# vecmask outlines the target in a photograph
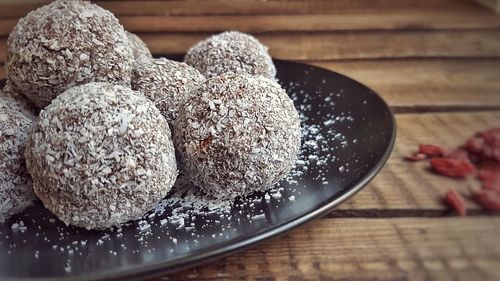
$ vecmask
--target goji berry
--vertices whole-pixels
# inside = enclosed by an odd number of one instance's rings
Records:
[[[483,186],[481,186],[485,189],[493,191],[500,195],[500,178],[490,178],[492,179],[488,179],[483,182]]]
[[[483,189],[474,193],[472,196],[473,199],[484,208],[488,210],[495,211],[500,211],[500,195],[499,195],[493,191],[487,189]]]
[[[474,154],[474,159],[471,158],[471,160],[475,160],[479,162],[483,160],[492,160],[500,162],[500,128],[494,128],[478,133],[472,137],[466,142],[465,147],[470,153]]]
[[[500,146],[498,146],[494,148],[493,151],[493,155],[492,155],[493,157],[492,158],[496,160],[498,162],[500,162]]]
[[[445,155],[447,158],[451,158],[463,160],[470,161],[469,154],[466,150],[462,148],[459,148]]]
[[[478,174],[479,178],[483,180],[485,180],[491,178],[495,178],[500,177],[500,163],[495,161],[483,161],[477,164],[477,168],[479,169]]]
[[[435,158],[431,159],[431,164],[433,169],[438,173],[445,176],[451,177],[462,178],[475,172],[475,168],[469,161],[460,159],[442,157],[440,158]]]
[[[446,192],[445,197],[445,199],[448,204],[461,216],[466,216],[467,213],[463,199],[459,193],[452,189],[450,189]]]
[[[485,144],[485,140],[483,138],[479,137],[473,136],[466,142],[465,147],[467,150],[473,153],[481,153],[483,149]]]
[[[485,141],[485,142],[491,146],[500,146],[500,128],[493,128],[484,131],[479,134]]]
[[[427,144],[420,144],[419,147],[419,153],[423,154],[429,157],[429,158],[440,157],[441,157],[445,155],[447,151],[443,148],[439,146]]]
[[[478,169],[478,178],[483,181],[485,181],[500,178],[500,175],[499,175],[493,171],[484,169],[480,169],[479,171]]]
[[[425,154],[419,153],[414,153],[411,155],[407,156],[406,155],[404,159],[410,161],[419,161],[427,159],[427,156]]]

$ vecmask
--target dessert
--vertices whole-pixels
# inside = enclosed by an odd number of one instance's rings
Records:
[[[72,87],[94,81],[107,82],[129,86],[132,68],[133,56],[129,41],[122,26],[112,13],[86,1],[72,0],[58,0],[34,10],[19,21],[10,34],[7,43],[6,73],[14,89],[23,94],[41,109],[59,94]]]
[[[129,40],[135,60],[137,60],[141,57],[144,56],[149,58],[153,57],[147,45],[146,44],[140,37],[133,33],[126,31],[126,34]]]
[[[268,48],[262,44],[254,37],[250,35],[235,31],[228,31],[213,36],[198,43],[189,49],[185,57],[184,61],[198,70],[208,78],[216,77],[224,73],[239,74],[261,75],[270,78],[274,78],[276,74],[276,70],[272,60],[268,52]]]
[[[194,90],[201,82],[205,81],[205,77],[192,67],[184,63],[174,61],[163,58],[154,59],[150,58],[141,58],[135,63],[132,79],[132,89],[137,90],[153,101],[167,121],[170,123],[176,118],[178,109],[192,90]]]
[[[262,191],[272,186],[285,176],[294,165],[299,150],[301,137],[299,116],[291,100],[283,89],[274,81],[263,76],[237,75],[224,75],[208,80],[197,88],[188,98],[185,104],[180,108],[178,116],[174,123],[174,140],[181,162],[183,162],[192,182],[207,194],[217,198],[231,199],[238,196],[245,196],[256,191]]]
[[[67,90],[56,98],[40,114],[28,139],[26,151],[26,163],[33,180],[33,189],[45,206],[61,219],[64,223],[91,229],[102,229],[139,218],[167,194],[176,179],[177,173],[174,150],[170,131],[167,123],[153,103],[139,93],[122,86],[105,83],[90,83]]]
[[[25,143],[32,124],[35,117],[28,118],[26,114],[16,110],[16,105],[9,99],[5,99],[4,94],[1,92],[0,99],[0,171],[0,222],[3,222],[11,216],[23,210],[32,204],[36,197],[33,191],[30,177],[25,167],[23,154],[25,149]]]
[[[6,101],[5,106],[9,107],[14,110],[22,113],[28,118],[35,121],[38,114],[38,110],[34,104],[25,97],[16,91],[11,85],[10,81],[6,81],[6,85],[4,87],[0,92],[0,97]]]

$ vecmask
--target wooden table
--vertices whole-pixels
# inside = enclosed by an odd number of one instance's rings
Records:
[[[500,216],[485,211],[471,201],[466,202],[471,215],[465,218],[457,217],[442,201],[443,194],[450,187],[466,193],[467,183],[438,176],[428,171],[426,163],[407,163],[402,158],[414,151],[419,143],[433,143],[455,148],[476,131],[500,125],[500,17],[470,0],[399,0],[273,1],[251,0],[226,2],[217,0],[195,1],[95,1],[116,13],[126,28],[139,34],[156,54],[185,52],[189,46],[212,33],[228,29],[235,29],[252,33],[269,46],[273,57],[313,64],[345,74],[373,88],[389,103],[396,114],[398,133],[396,147],[384,170],[361,192],[326,216],[248,250],[215,262],[156,280],[466,280],[500,280]],[[6,37],[18,18],[44,1],[27,1],[24,5],[9,1],[0,6],[0,62],[5,61]],[[6,75],[2,66],[0,76]]]

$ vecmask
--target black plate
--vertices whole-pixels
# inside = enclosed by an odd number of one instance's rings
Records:
[[[230,214],[211,213],[187,218],[182,226],[179,221],[165,223],[164,218],[171,216],[169,207],[165,212],[139,222],[133,222],[119,230],[111,230],[99,232],[82,230],[64,226],[38,203],[24,212],[11,218],[4,224],[0,224],[0,280],[31,278],[39,280],[64,280],[137,279],[160,275],[196,265],[249,246],[255,243],[284,232],[312,219],[325,214],[361,189],[376,175],[390,155],[395,139],[395,122],[389,107],[380,97],[367,87],[345,76],[323,69],[298,63],[276,60],[279,81],[295,101],[296,106],[302,114],[306,135],[303,141],[302,161],[288,179],[283,181],[271,192],[256,195],[244,200],[232,207]]]

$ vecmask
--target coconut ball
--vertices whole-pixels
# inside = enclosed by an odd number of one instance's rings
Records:
[[[167,121],[170,123],[176,118],[179,107],[190,93],[193,90],[201,83],[205,81],[205,77],[197,70],[187,64],[170,60],[163,58],[155,59],[141,58],[135,65],[132,78],[132,89],[137,90],[153,101]]]
[[[33,179],[34,190],[45,206],[61,219],[64,223],[91,229],[102,229],[139,218],[158,203],[172,187],[177,175],[174,149],[168,124],[153,103],[141,94],[122,86],[105,83],[90,83],[69,89],[51,102],[40,114],[28,139],[25,156],[28,169]]]
[[[25,166],[24,155],[25,145],[27,137],[33,123],[35,117],[29,118],[23,113],[16,110],[16,106],[11,100],[5,99],[3,92],[0,98],[0,175],[0,222],[3,222],[11,216],[23,210],[32,204],[36,197],[33,191],[31,180]]]
[[[259,75],[270,78],[274,78],[276,74],[276,70],[271,57],[268,52],[268,48],[261,43],[253,36],[239,32],[233,31],[227,31],[213,36],[196,44],[188,50],[184,61],[197,69],[208,78],[216,77],[224,73]]]
[[[7,43],[7,53],[6,66],[7,76],[14,88],[27,97],[37,106],[42,108],[49,104],[51,100],[59,94],[72,87],[94,81],[107,82],[126,86],[130,86],[133,57],[129,41],[123,28],[112,13],[86,1],[72,0],[58,0],[33,11],[19,21],[10,34]]]
[[[208,195],[221,199],[231,199],[238,196],[245,196],[253,192],[265,190],[275,184],[287,174],[294,165],[299,150],[301,136],[299,116],[291,100],[283,89],[273,80],[260,76],[253,76],[241,75],[225,75],[207,80],[191,94],[180,110],[174,126],[174,142],[192,182]]]
[[[130,43],[135,60],[137,60],[141,57],[143,56],[151,58],[152,56],[151,52],[146,44],[140,37],[133,33],[126,31],[126,34],[130,42]]]
[[[7,81],[5,86],[0,93],[2,99],[6,101],[5,105],[9,107],[13,110],[18,111],[24,114],[28,119],[35,120],[38,114],[38,110],[35,105],[24,96],[19,93],[13,88],[11,82]]]

